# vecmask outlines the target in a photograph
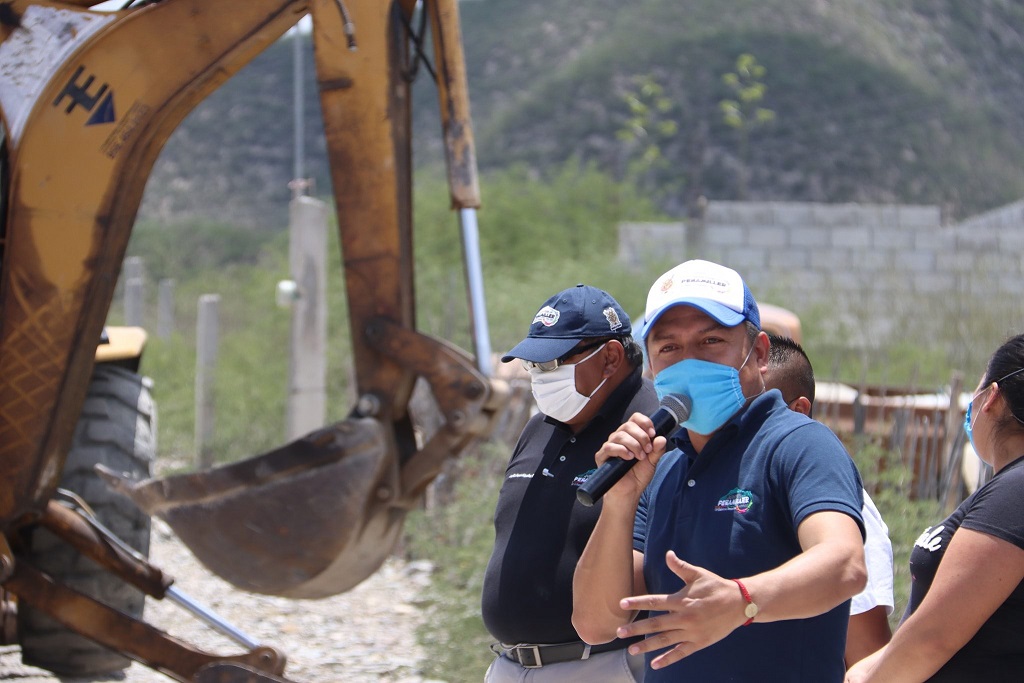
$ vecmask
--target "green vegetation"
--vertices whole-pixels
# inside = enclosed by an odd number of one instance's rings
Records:
[[[912,473],[900,460],[898,453],[884,448],[865,439],[858,438],[847,441],[847,446],[861,473],[865,488],[869,492],[889,530],[889,535],[893,548],[895,608],[890,617],[891,626],[895,629],[908,603],[910,582],[909,567],[909,557],[915,541],[926,527],[936,524],[945,517],[938,503],[932,500],[912,500],[909,495]]]
[[[732,97],[721,100],[719,106],[725,124],[737,131],[739,139],[739,157],[742,165],[737,193],[739,199],[745,199],[748,185],[749,139],[753,131],[775,120],[775,112],[760,106],[765,96],[766,86],[763,80],[766,75],[766,68],[757,62],[756,58],[752,55],[745,53],[737,57],[735,71],[724,74],[722,78],[723,82],[732,92]]]
[[[666,213],[679,217],[700,194],[711,200],[734,199],[741,195],[765,200],[936,204],[962,218],[1024,197],[1024,121],[1013,114],[1024,106],[1024,13],[1018,0],[875,0],[823,3],[816,0],[733,0],[726,11],[716,0],[639,0],[629,3],[522,0],[482,0],[459,3],[480,167],[495,170],[525,164],[534,175],[549,176],[573,157],[625,179],[635,140],[616,138],[636,115],[622,100],[638,90],[635,77],[649,78],[661,88],[678,132],[659,143],[660,165],[644,175],[645,189]],[[293,48],[289,37],[274,45],[197,108],[166,145],[148,186],[141,216],[189,220],[202,216],[274,230],[284,223],[292,156],[291,80]],[[777,122],[759,129],[747,155],[735,130],[722,120],[719,102],[737,97],[721,75],[736,72],[736,56],[750,53],[765,70],[762,108],[776,112]],[[423,69],[413,88],[415,158],[418,163],[439,158],[437,93]],[[319,189],[329,187],[315,77],[306,70],[305,159]],[[310,44],[305,64],[314,64]]]
[[[429,559],[436,567],[426,599],[430,615],[418,634],[420,642],[436,655],[426,664],[425,676],[445,681],[464,681],[481,680],[493,657],[489,647],[493,640],[484,627],[480,611],[480,602],[484,570],[493,546],[494,536],[491,521],[509,455],[508,446],[489,442],[471,457],[461,460],[456,471],[457,480],[453,501],[447,505],[413,513],[408,519],[405,532],[407,552],[413,557]]]

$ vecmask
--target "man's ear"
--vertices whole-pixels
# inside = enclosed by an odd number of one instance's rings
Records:
[[[791,403],[789,404],[789,408],[794,411],[810,417],[811,413],[811,402],[805,396],[800,396]]]
[[[619,368],[625,361],[625,351],[621,342],[614,339],[607,342],[603,350],[604,362],[603,377],[609,377],[615,374]]]
[[[754,353],[758,367],[764,376],[767,370],[770,346],[770,341],[766,333],[761,331],[754,341]]]

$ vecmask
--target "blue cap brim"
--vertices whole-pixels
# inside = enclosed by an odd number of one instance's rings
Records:
[[[733,327],[747,320],[744,315],[718,302],[703,298],[686,298],[678,299],[668,302],[660,307],[650,319],[643,322],[639,334],[640,339],[646,340],[651,328],[664,313],[671,308],[681,305],[687,305],[702,311],[720,324],[727,327]]]
[[[581,339],[577,338],[541,338],[527,337],[504,355],[501,360],[506,363],[516,358],[534,362],[547,362],[560,358],[578,345]]]

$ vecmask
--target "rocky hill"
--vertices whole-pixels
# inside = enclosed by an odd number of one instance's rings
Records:
[[[636,143],[617,136],[631,116],[624,97],[636,90],[636,76],[660,85],[670,106],[656,117],[677,123],[677,133],[656,140],[662,163],[645,167],[640,178],[670,214],[685,215],[699,198],[938,203],[954,216],[962,216],[1024,197],[1024,116],[1024,6],[1016,0],[865,0],[853,2],[810,0],[637,0],[630,2],[547,0],[464,0],[461,10],[480,165],[485,170],[520,163],[542,171],[574,156],[619,175],[635,169]],[[147,188],[141,218],[174,221],[195,218],[269,227],[283,223],[292,170],[292,46],[286,37],[205,101],[169,140]],[[773,111],[775,121],[751,131],[745,150],[737,131],[724,124],[718,102],[732,94],[721,79],[746,52],[765,67],[763,107]],[[423,69],[415,88],[417,161],[437,156],[436,98]],[[326,192],[327,172],[313,76],[306,70],[306,149],[309,172]]]

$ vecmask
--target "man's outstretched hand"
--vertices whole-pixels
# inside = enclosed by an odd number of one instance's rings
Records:
[[[617,635],[621,638],[643,635],[648,637],[628,647],[632,654],[644,653],[667,648],[671,649],[652,660],[651,665],[654,669],[666,667],[697,651],[723,639],[747,620],[744,611],[746,604],[735,582],[721,577],[705,569],[687,563],[678,558],[672,550],[666,554],[666,565],[687,584],[682,590],[670,595],[647,595],[624,598],[620,604],[626,611],[645,610],[664,613],[647,619],[640,620],[619,628]]]

